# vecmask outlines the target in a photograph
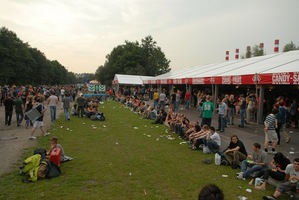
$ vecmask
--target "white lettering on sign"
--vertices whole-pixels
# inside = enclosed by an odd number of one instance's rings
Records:
[[[296,71],[293,75],[293,84],[299,84],[299,73],[296,73]]]
[[[233,76],[232,79],[232,83],[235,84],[242,84],[242,80],[241,76]]]
[[[204,84],[204,78],[193,78],[192,80],[192,84]]]
[[[290,74],[288,73],[275,73],[277,74],[273,74],[272,77],[272,84],[290,84]]]
[[[231,84],[231,77],[229,76],[226,76],[222,77],[222,84]]]

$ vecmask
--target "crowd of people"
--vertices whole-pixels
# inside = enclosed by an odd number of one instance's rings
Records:
[[[231,136],[229,145],[225,148],[221,147],[221,138],[217,131],[224,132],[228,125],[234,125],[236,122],[234,116],[239,112],[240,118],[239,128],[243,128],[251,120],[255,118],[256,113],[252,111],[258,100],[252,93],[246,97],[241,94],[236,102],[233,95],[226,95],[218,100],[218,106],[211,101],[212,97],[206,94],[201,94],[198,104],[198,111],[200,112],[201,122],[195,121],[191,123],[187,116],[179,112],[182,105],[186,110],[190,105],[190,103],[178,103],[180,91],[174,91],[168,96],[172,99],[167,99],[164,90],[159,95],[156,89],[154,90],[153,99],[153,105],[146,104],[141,94],[137,94],[130,96],[126,96],[120,93],[116,95],[116,100],[131,108],[132,111],[144,116],[144,118],[152,119],[154,123],[165,124],[175,134],[180,138],[189,142],[191,150],[202,149],[206,153],[219,153],[226,162],[234,169],[241,169],[237,174],[237,178],[241,180],[246,180],[250,178],[249,185],[253,185],[256,178],[262,178],[261,185],[256,185],[254,189],[265,190],[269,177],[280,181],[287,180],[287,182],[280,184],[272,197],[266,196],[263,199],[272,199],[277,198],[283,193],[287,191],[296,191],[299,195],[298,185],[299,169],[296,168],[297,162],[297,157],[292,163],[280,152],[276,152],[276,146],[280,144],[280,132],[283,136],[287,144],[291,139],[286,130],[287,120],[290,119],[290,111],[285,100],[280,96],[274,104],[270,113],[266,115],[264,124],[265,140],[262,146],[259,142],[252,143],[252,154],[248,154],[244,144],[237,135]],[[211,124],[214,111],[217,111],[218,117],[218,126],[216,130]],[[273,158],[271,163],[268,158],[268,153],[273,153]],[[297,176],[291,174],[289,168],[294,169]],[[271,151],[267,150],[269,145],[271,145]],[[289,179],[290,175],[293,178]]]
[[[276,151],[276,146],[281,143],[280,133],[288,144],[291,139],[286,130],[286,125],[295,126],[298,119],[298,105],[296,99],[290,105],[284,98],[279,97],[272,107],[271,112],[265,116],[265,137],[264,146],[257,142],[252,144],[252,155],[248,154],[244,145],[237,135],[231,136],[231,142],[225,149],[221,145],[221,136],[217,132],[224,132],[228,125],[236,125],[235,115],[239,113],[240,119],[239,128],[244,128],[245,125],[256,118],[256,106],[259,98],[254,94],[250,94],[245,97],[242,93],[237,97],[234,95],[225,95],[219,98],[216,106],[212,101],[212,97],[204,92],[200,92],[192,94],[187,90],[183,93],[177,89],[170,94],[165,90],[160,91],[153,89],[150,94],[143,90],[135,90],[129,92],[125,90],[116,94],[110,94],[112,98],[122,103],[127,107],[147,119],[151,119],[153,124],[165,124],[175,134],[182,139],[187,141],[190,145],[191,150],[203,149],[204,153],[218,153],[234,169],[241,168],[237,176],[241,180],[247,180],[247,178],[252,177],[249,184],[253,184],[254,180],[259,177],[263,177],[263,183],[255,188],[258,189],[266,189],[266,185],[269,177],[279,180],[285,179],[290,182],[280,184],[272,197],[263,197],[266,199],[277,198],[283,193],[290,190],[298,190],[299,167],[297,166],[299,161],[297,158],[291,164],[282,153]],[[5,108],[5,125],[10,126],[14,109],[15,107],[17,127],[21,126],[23,119],[25,119],[25,128],[32,126],[31,133],[29,139],[33,140],[37,138],[33,135],[39,127],[45,136],[50,135],[43,129],[43,113],[50,109],[51,122],[56,121],[56,111],[59,101],[63,102],[61,108],[64,112],[64,119],[69,122],[72,116],[90,118],[98,113],[100,105],[99,101],[96,97],[86,98],[77,88],[72,86],[50,87],[40,87],[34,88],[30,86],[24,86],[20,87],[1,87],[1,105],[3,104]],[[197,121],[191,122],[186,115],[179,112],[183,109],[188,109],[192,106],[197,107],[201,121]],[[23,113],[33,110],[33,108],[40,114],[33,120]],[[212,126],[213,115],[217,110],[218,120],[218,128]],[[268,157],[268,147],[271,143],[271,152],[274,156],[270,164]],[[146,99],[153,99],[153,105],[146,103]],[[76,104],[70,105],[75,100]],[[71,115],[69,113],[71,108]]]

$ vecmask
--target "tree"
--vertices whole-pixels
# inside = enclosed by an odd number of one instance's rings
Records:
[[[119,45],[112,50],[111,53],[106,56],[106,60],[103,66],[99,66],[95,74],[96,78],[103,84],[111,85],[113,79],[115,74],[125,74],[136,75],[153,76],[162,74],[170,71],[169,65],[170,61],[166,58],[160,47],[157,46],[156,43],[151,36],[148,36],[144,39],[142,39],[142,43],[140,45],[137,41],[135,42],[125,41],[125,44]]]
[[[295,50],[299,50],[299,46],[297,47],[293,42],[292,40],[290,43],[286,44],[283,48],[283,52],[286,52]]]
[[[263,48],[261,48],[257,45],[256,44],[253,48],[253,51],[252,56],[255,57],[266,55]]]
[[[52,85],[57,84],[68,84],[70,80],[74,82],[76,78],[74,74],[70,73],[57,61],[51,61],[47,59],[44,53],[35,48],[30,47],[29,43],[25,43],[20,39],[19,39],[15,33],[11,31],[4,27],[3,26],[0,30],[0,85],[6,84],[10,84],[23,85],[28,84],[35,85],[48,84]]]

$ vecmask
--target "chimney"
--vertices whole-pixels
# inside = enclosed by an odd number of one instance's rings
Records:
[[[278,53],[279,51],[279,41],[277,38],[274,43],[274,53]]]
[[[239,58],[239,49],[236,49],[235,52],[235,59],[238,60]]]
[[[226,53],[225,60],[228,61],[229,61],[229,51],[226,51]]]
[[[260,43],[259,47],[262,51],[264,48],[264,43]]]

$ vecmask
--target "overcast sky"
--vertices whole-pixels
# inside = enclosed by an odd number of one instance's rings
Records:
[[[46,57],[51,60],[57,60],[70,71],[78,73],[94,73],[99,66],[104,64],[106,55],[110,53],[114,47],[123,44],[125,40],[132,41],[140,41],[150,34],[171,62],[170,66],[173,70],[178,69],[204,65],[213,63],[224,62],[226,50],[230,51],[230,60],[234,59],[235,49],[240,48],[240,55],[245,53],[246,46],[253,46],[260,43],[264,43],[266,54],[273,54],[274,40],[280,39],[280,52],[284,45],[292,41],[299,46],[299,0],[252,0],[248,1],[236,0],[0,0],[0,27],[4,26],[17,34],[20,39],[25,42],[45,53]]]

